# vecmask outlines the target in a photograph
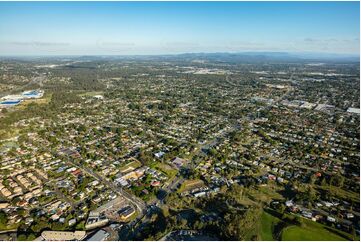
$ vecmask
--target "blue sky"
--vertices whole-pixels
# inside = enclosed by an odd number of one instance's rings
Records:
[[[359,54],[360,7],[358,2],[0,2],[0,55],[69,55],[100,54],[109,55],[146,54],[169,54],[189,52],[224,52],[262,51],[314,52]]]

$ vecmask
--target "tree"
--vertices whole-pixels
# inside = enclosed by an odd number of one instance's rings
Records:
[[[315,174],[312,174],[309,179],[309,184],[313,185],[315,182],[317,178]]]
[[[32,241],[36,239],[36,235],[32,233],[31,232],[28,236],[27,240]]]
[[[259,234],[256,234],[252,236],[251,239],[253,241],[260,241],[261,239]]]
[[[162,209],[162,213],[164,217],[168,217],[170,213],[169,214],[169,210],[168,206],[163,206]]]
[[[330,183],[332,183],[330,184],[338,187],[343,187],[344,181],[345,180],[344,176],[340,175],[334,175],[336,176],[332,176],[331,181]]]
[[[327,186],[327,182],[325,178],[323,178],[321,182],[321,186]]]
[[[316,190],[311,186],[309,186],[307,192],[308,199],[309,201],[313,201],[316,200],[317,196]]]
[[[305,224],[302,218],[298,216],[295,218],[295,222],[301,227],[305,227]]]
[[[6,225],[8,221],[7,214],[3,211],[1,209],[0,214],[0,224],[2,225]]]
[[[187,224],[187,220],[185,219],[181,219],[181,228],[184,229],[185,229]]]
[[[355,230],[355,228],[353,225],[351,229],[352,240],[356,241],[357,239],[357,234]]]
[[[25,234],[21,234],[16,238],[20,241],[26,241],[27,240],[27,236]]]
[[[221,229],[222,233],[227,239],[236,240],[245,240],[249,234],[256,226],[259,222],[259,218],[263,210],[258,207],[249,207],[242,215],[237,211],[232,210],[227,212],[224,217],[224,221],[219,225]]]
[[[217,154],[217,150],[213,148],[209,150],[209,155],[211,156],[215,156]]]
[[[26,211],[24,210],[26,209],[21,208],[20,209],[16,209],[18,210],[16,211],[18,215],[23,216],[24,216]]]
[[[280,204],[278,208],[278,210],[282,215],[285,211],[286,207],[284,204]]]

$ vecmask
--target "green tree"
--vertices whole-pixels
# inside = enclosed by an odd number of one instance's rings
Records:
[[[7,214],[3,211],[1,209],[0,214],[0,224],[2,225],[6,225],[8,221],[8,219]]]
[[[26,241],[27,240],[27,236],[24,234],[19,234],[21,235],[17,236],[17,240],[22,241]]]

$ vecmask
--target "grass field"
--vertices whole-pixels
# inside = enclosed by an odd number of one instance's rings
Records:
[[[179,189],[178,192],[180,193],[186,191],[191,190],[195,188],[200,187],[204,185],[204,182],[201,180],[186,180],[186,182],[185,180]]]
[[[339,241],[352,240],[352,236],[347,233],[307,219],[301,218],[302,222],[302,226],[287,223],[288,225],[282,229],[279,226],[282,221],[279,217],[271,212],[263,211],[259,225],[258,232],[261,240],[265,241],[269,241],[276,240],[273,234],[275,233],[275,229],[281,229],[281,236],[279,239],[283,241],[307,241],[311,240],[316,241]]]
[[[259,201],[265,202],[268,203],[273,199],[282,199],[282,197],[277,191],[277,186],[273,184],[267,184],[269,185],[262,187],[257,188],[259,189],[248,189],[247,191],[247,195],[253,200],[258,202]]]
[[[346,239],[330,232],[324,229],[314,228],[312,227],[302,228],[298,226],[292,226],[285,228],[282,233],[282,240],[295,241],[295,240],[299,241],[300,240],[304,241],[315,240],[320,241],[324,240],[329,241],[335,241],[346,240]]]
[[[300,240],[311,240],[326,241],[324,240],[331,241],[343,241],[347,240],[347,238],[351,239],[349,235],[341,231],[335,229],[329,228],[323,225],[306,219],[302,219],[305,226],[301,227],[296,225],[289,226],[282,231],[282,240],[287,240],[291,241]]]
[[[279,221],[280,223],[280,219],[266,212],[263,212],[262,214],[260,226],[260,235],[262,240],[265,241],[272,241],[274,240],[273,235],[273,231],[275,226]]]
[[[125,165],[120,168],[120,172],[127,172],[128,169],[130,172],[131,168],[135,169],[141,166],[142,165],[141,162],[135,159],[132,159],[134,160],[129,163]]]
[[[13,141],[7,141],[1,144],[0,145],[0,151],[4,151],[8,149],[14,148],[18,148],[19,147],[17,143]]]
[[[34,99],[30,99],[22,101],[18,106],[17,108],[20,109],[25,109],[29,104],[33,103],[41,105],[50,103],[51,97],[48,98]]]
[[[47,104],[51,101],[52,95],[52,93],[46,93],[42,98],[34,99],[26,99],[24,100],[18,105],[15,107],[19,110],[22,110],[26,108],[29,104],[33,103],[41,105]]]
[[[176,175],[178,171],[170,166],[169,165],[157,162],[153,165],[151,165],[151,167],[159,170],[163,172],[170,178],[176,177],[174,176]]]
[[[99,95],[103,95],[104,92],[100,91],[95,91],[91,92],[87,92],[79,94],[79,96],[89,97],[92,96]]]

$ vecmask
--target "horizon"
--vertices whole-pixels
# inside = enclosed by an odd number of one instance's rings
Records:
[[[0,56],[81,56],[85,55],[96,56],[174,55],[189,53],[225,53],[258,52],[312,53],[313,54],[359,56],[360,44],[359,2],[0,2],[0,33],[5,33],[0,36]]]
[[[283,55],[287,58],[296,58],[302,60],[331,60],[346,59],[350,59],[354,60],[356,58],[359,62],[361,57],[359,53],[353,54],[334,53],[316,52],[296,52],[274,51],[240,51],[238,52],[185,52],[181,53],[159,54],[153,53],[155,54],[50,54],[28,55],[20,55],[22,54],[14,55],[1,55],[0,53],[0,58],[68,58],[91,57],[102,57],[106,58],[125,57],[123,58],[130,57],[175,57],[187,55],[202,55],[206,56],[215,55],[236,55],[240,56],[244,55],[255,56],[259,55],[261,56],[274,57],[277,55]]]

